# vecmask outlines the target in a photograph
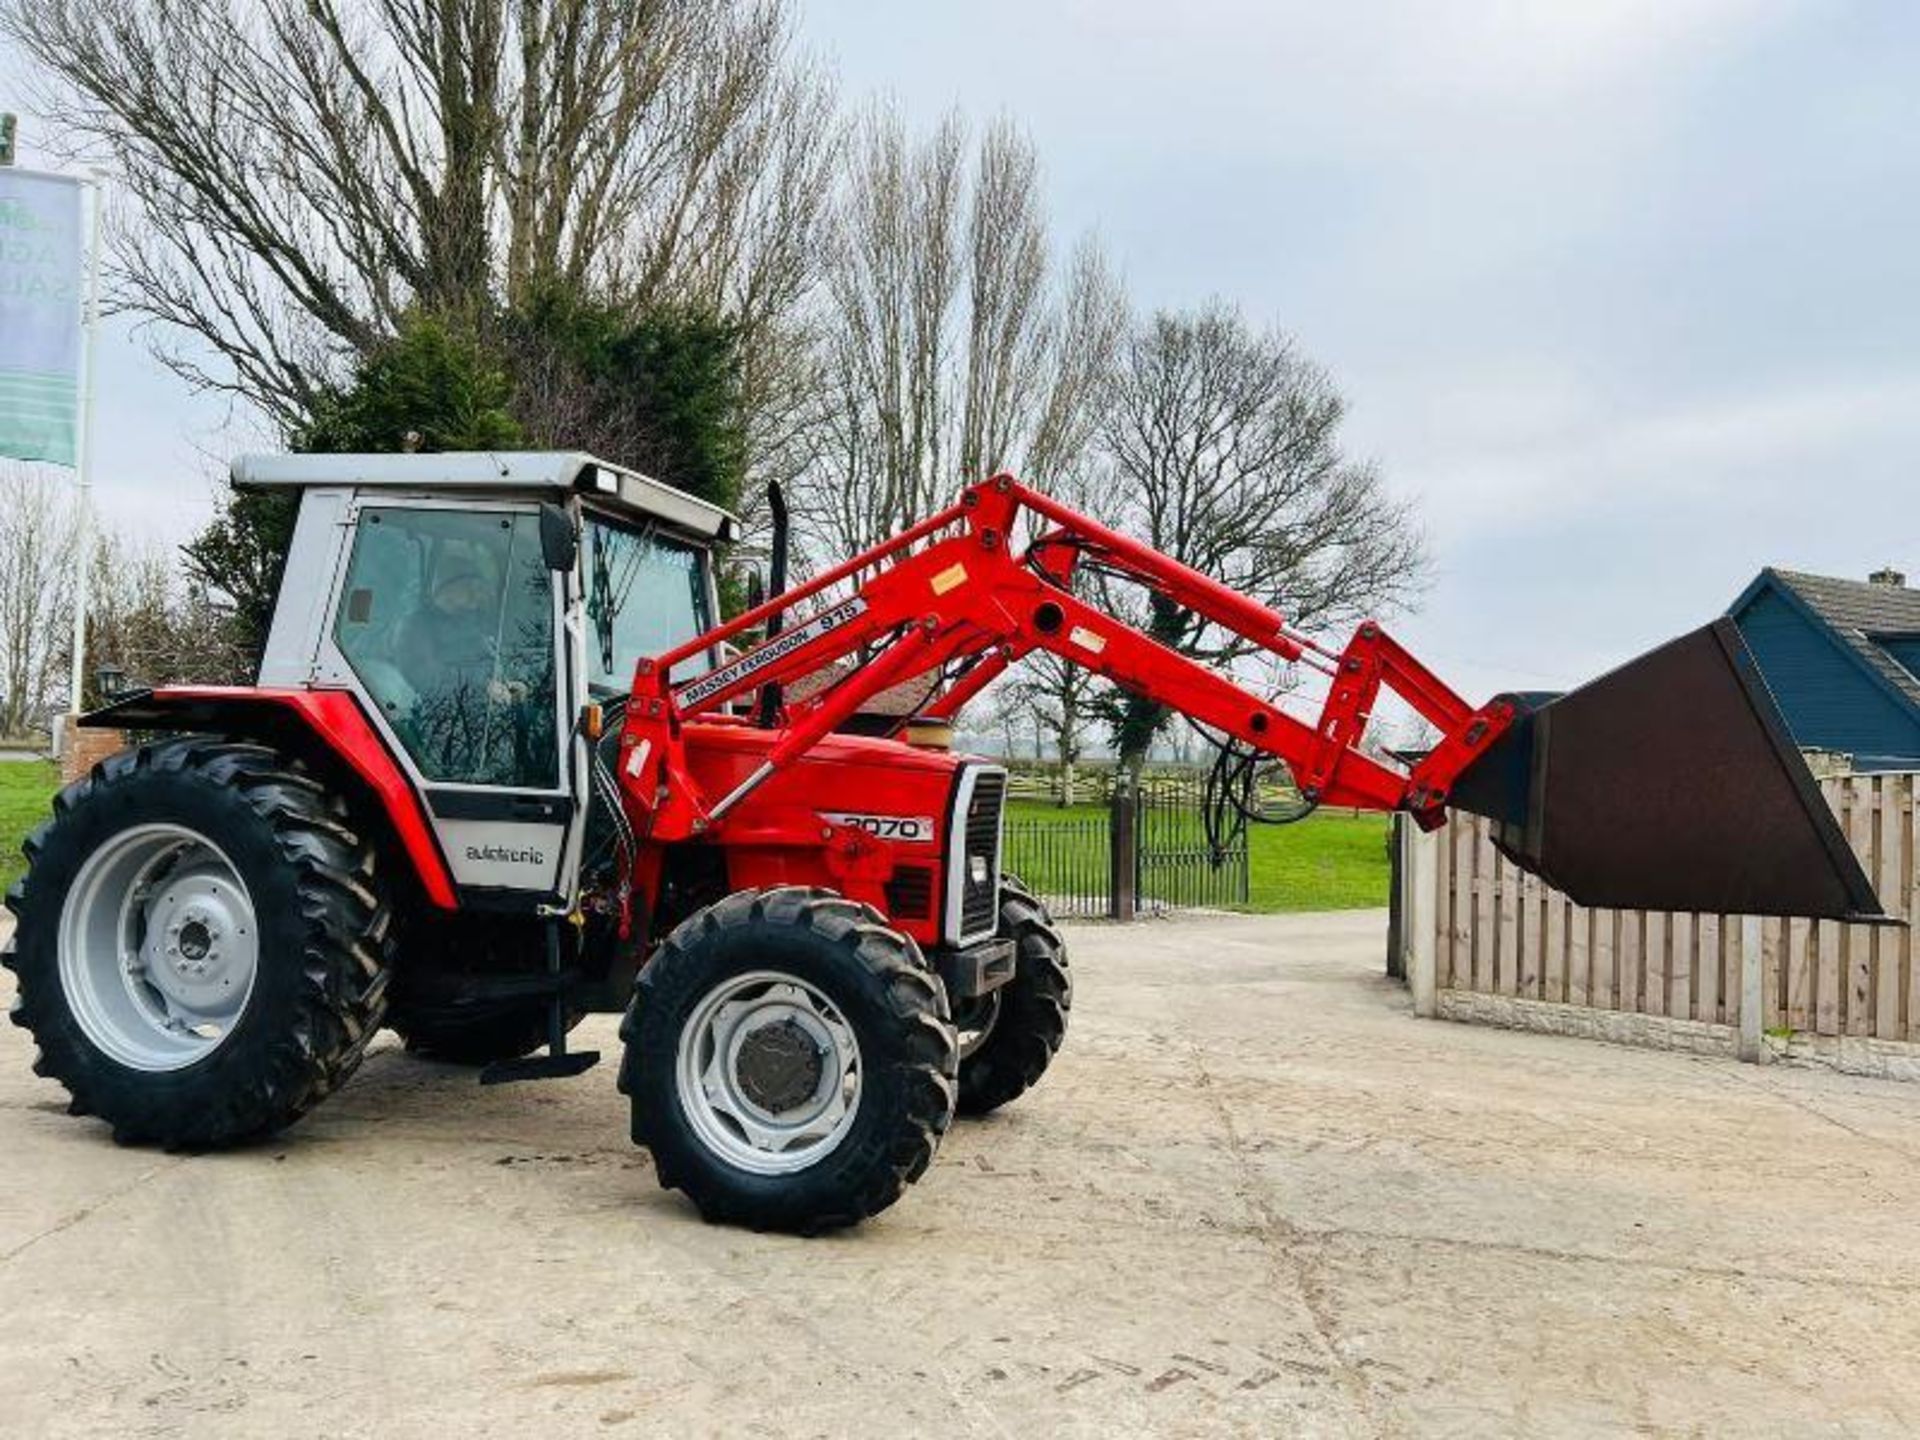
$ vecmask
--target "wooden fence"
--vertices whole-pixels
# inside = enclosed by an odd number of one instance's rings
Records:
[[[1444,828],[1426,837],[1404,826],[1402,865],[1406,962],[1417,1005],[1434,1014],[1436,992],[1481,995],[1733,1027],[1741,1033],[1743,1054],[1763,1033],[1920,1042],[1920,960],[1910,928],[1747,917],[1584,909],[1498,856],[1482,818],[1456,814]],[[1890,915],[1904,919],[1915,913],[1917,776],[1908,772],[1830,778],[1820,786]]]

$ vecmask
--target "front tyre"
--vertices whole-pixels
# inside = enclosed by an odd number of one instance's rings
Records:
[[[40,1045],[34,1071],[64,1084],[75,1112],[104,1118],[118,1141],[192,1148],[221,1146],[269,1134],[295,1120],[344,1081],[357,1066],[385,1011],[387,911],[375,879],[371,851],[349,826],[342,803],[270,749],[190,737],[119,753],[55,797],[53,818],[26,841],[29,870],[6,898],[18,921],[15,939],[0,959],[19,979],[13,1017]]]
[[[954,1113],[957,1050],[943,986],[910,939],[887,926],[877,911],[821,889],[785,887],[733,894],[691,916],[670,934],[643,969],[621,1031],[625,1047],[619,1088],[631,1098],[633,1140],[651,1150],[661,1186],[683,1190],[707,1220],[807,1233],[851,1225],[888,1207],[927,1169]]]
[[[966,1115],[986,1114],[1022,1095],[1040,1080],[1064,1041],[1072,999],[1072,982],[1065,943],[1044,905],[1014,875],[1002,874],[998,938],[1012,940],[1016,948],[1016,973],[1005,985],[973,1001],[956,1019],[962,1041],[958,1109]]]

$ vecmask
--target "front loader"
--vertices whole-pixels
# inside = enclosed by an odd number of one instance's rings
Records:
[[[1284,765],[1304,802],[1404,811],[1431,827],[1454,805],[1491,816],[1506,854],[1586,904],[1860,918],[1880,907],[1794,752],[1735,629],[1720,621],[1564,697],[1506,696],[1471,706],[1370,621],[1337,651],[1289,629],[1278,612],[1002,476],[967,487],[952,507],[788,590],[779,539],[772,596],[720,625],[711,552],[735,530],[723,510],[585,455],[243,457],[235,484],[297,492],[298,520],[256,686],[142,691],[86,718],[147,737],[60,793],[13,892],[15,1017],[39,1042],[37,1066],[123,1141],[206,1149],[280,1130],[347,1079],[382,1025],[423,1055],[479,1066],[485,1083],[577,1074],[599,1058],[568,1045],[583,1014],[622,1013],[619,1082],[662,1184],[683,1189],[708,1218],[807,1232],[855,1222],[888,1206],[926,1169],[953,1116],[1003,1106],[1038,1082],[1062,1044],[1073,993],[1065,946],[1042,902],[1001,869],[1002,768],[920,743],[1005,669],[1036,650],[1064,657],[1191,718],[1217,745],[1215,824],[1259,818],[1251,781],[1259,765]],[[1200,614],[1276,660],[1322,673],[1326,696],[1310,720],[1155,642],[1098,602],[1120,584]],[[1440,734],[1432,750],[1404,765],[1362,744],[1382,691],[1391,691]],[[878,719],[881,697],[906,695],[906,713]]]

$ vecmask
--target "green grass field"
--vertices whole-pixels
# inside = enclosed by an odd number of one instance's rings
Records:
[[[1290,826],[1251,826],[1249,857],[1249,910],[1258,913],[1349,909],[1384,906],[1388,903],[1390,871],[1387,846],[1388,818],[1375,813],[1321,812]]]
[[[1389,879],[1385,815],[1323,810],[1294,825],[1249,827],[1247,910],[1258,913],[1366,908],[1387,904]],[[1044,801],[1014,800],[1008,807],[1009,821],[1059,824],[1069,833],[1054,837],[1046,849],[1057,855],[1064,846],[1082,849],[1072,862],[1074,870],[1097,870],[1104,863],[1106,810],[1102,805],[1078,805],[1066,810]],[[1006,863],[1044,893],[1050,883],[1034,850],[1022,855],[1021,824],[1014,824]],[[1197,825],[1186,843],[1200,844]]]
[[[48,816],[51,797],[58,786],[58,768],[51,762],[0,762],[0,892],[11,885],[25,867],[19,847],[24,836]]]
[[[1257,913],[1363,908],[1386,904],[1389,878],[1385,839],[1385,816],[1322,811],[1295,825],[1252,827],[1250,832],[1248,909]],[[21,872],[20,840],[47,815],[49,802],[58,782],[57,768],[50,763],[0,763],[0,889],[10,885]],[[1072,843],[1083,845],[1096,868],[1103,863],[1105,807],[1083,804],[1064,811],[1046,802],[1014,800],[1009,806],[1009,820],[1064,823],[1071,827]],[[1017,845],[1010,845],[1009,864],[1023,868]],[[1027,874],[1029,882],[1046,889],[1045,875]]]

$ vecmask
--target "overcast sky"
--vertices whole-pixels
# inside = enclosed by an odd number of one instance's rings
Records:
[[[1920,7],[1901,0],[1550,0],[1287,0],[805,0],[804,39],[838,65],[849,98],[890,91],[919,120],[957,104],[976,117],[1012,112],[1039,142],[1058,233],[1098,231],[1144,306],[1186,306],[1219,294],[1286,328],[1333,373],[1353,404],[1348,441],[1418,502],[1438,562],[1431,589],[1398,630],[1464,691],[1564,686],[1716,614],[1765,563],[1859,576],[1885,562],[1920,571]],[[102,371],[101,487],[115,511],[161,535],[179,535],[204,514],[225,414],[154,375],[139,345],[117,330]]]

